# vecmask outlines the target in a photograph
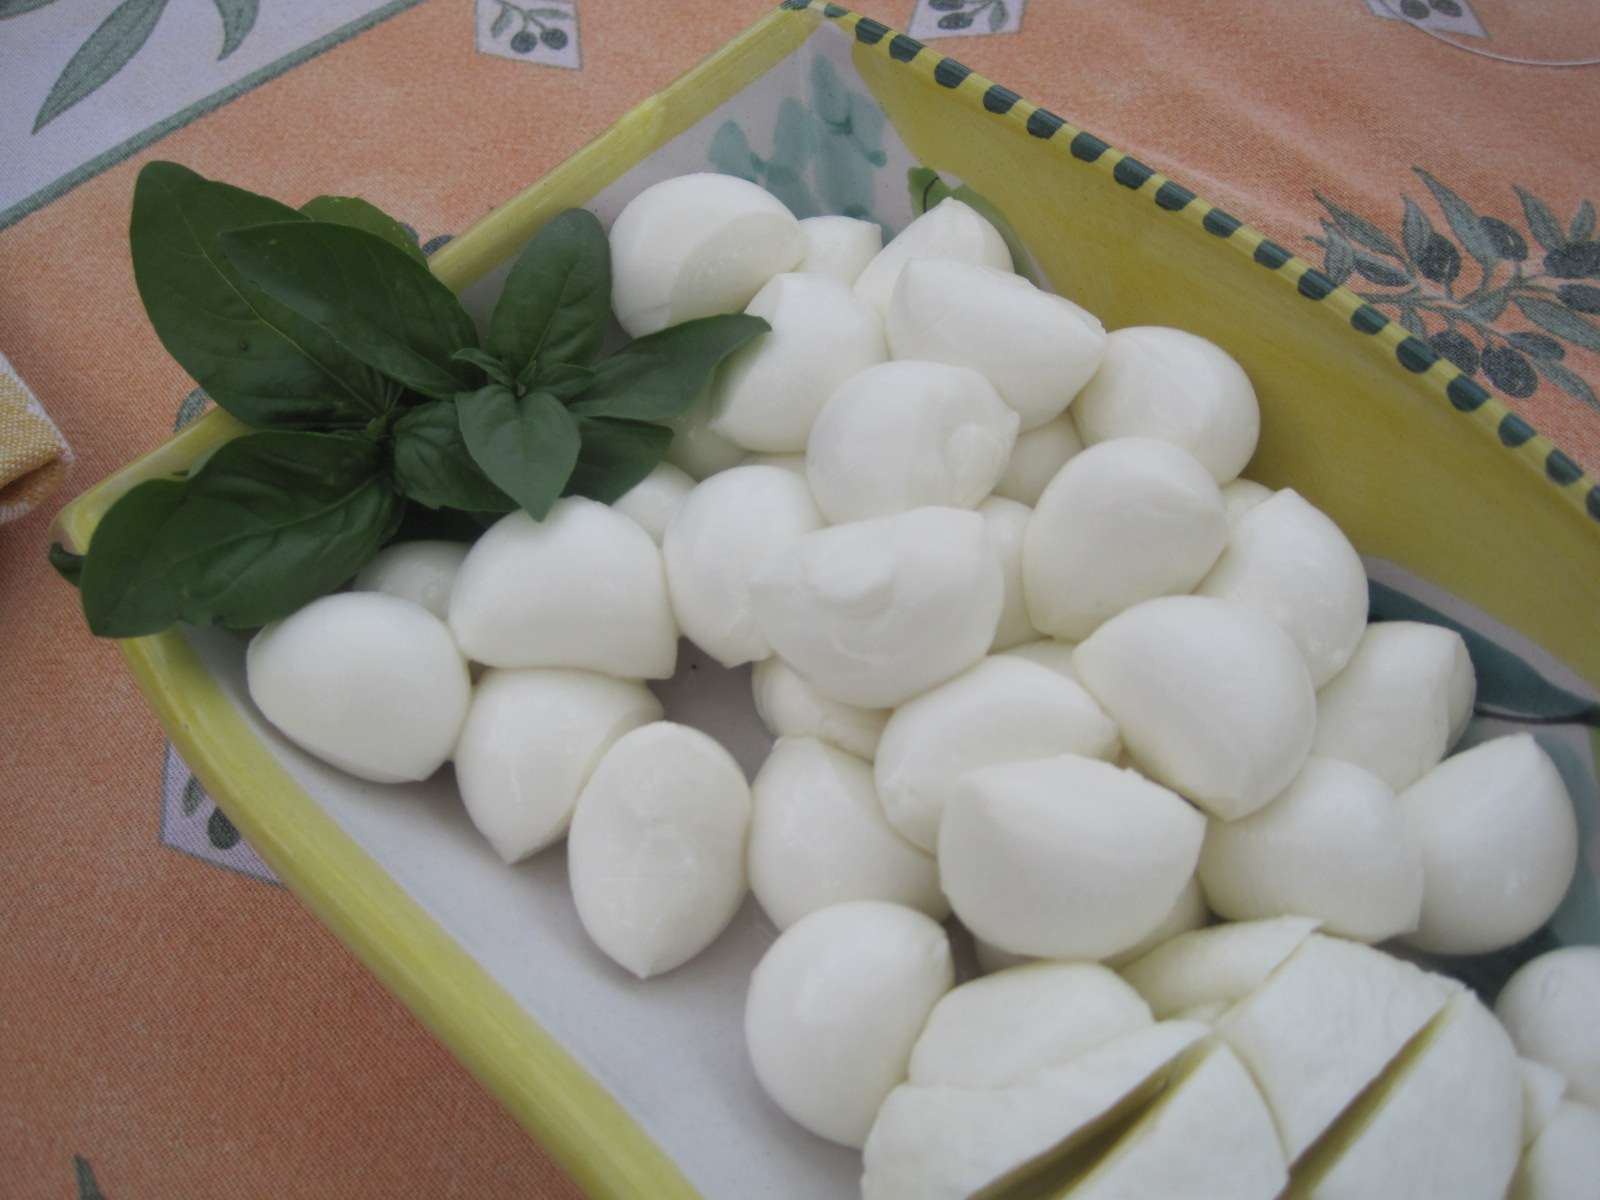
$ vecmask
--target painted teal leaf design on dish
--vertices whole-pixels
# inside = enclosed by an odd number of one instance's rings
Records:
[[[0,0],[0,20],[18,16],[45,7],[56,0]]]
[[[48,123],[101,87],[118,73],[143,46],[165,9],[168,0],[124,0],[101,23],[72,57],[54,84],[35,118],[31,132],[35,134]]]
[[[218,57],[219,61],[228,57],[236,50],[253,28],[258,12],[258,0],[213,0],[223,24],[223,45]]]

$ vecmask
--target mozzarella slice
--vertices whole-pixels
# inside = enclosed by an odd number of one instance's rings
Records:
[[[1177,935],[1121,969],[1124,979],[1143,995],[1158,1019],[1219,1002],[1231,1004],[1252,994],[1319,926],[1315,919],[1283,916],[1275,919],[1223,924]]]

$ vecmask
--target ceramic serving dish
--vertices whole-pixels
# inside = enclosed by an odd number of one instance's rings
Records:
[[[1085,131],[922,45],[835,5],[792,0],[434,256],[434,271],[485,312],[509,259],[545,220],[569,205],[589,206],[607,223],[644,185],[688,171],[723,170],[763,182],[802,216],[828,211],[875,218],[893,233],[914,215],[908,172],[921,165],[975,188],[1011,221],[1045,284],[1094,310],[1108,325],[1171,324],[1216,340],[1246,367],[1261,398],[1264,435],[1247,475],[1273,487],[1292,486],[1335,518],[1367,558],[1376,613],[1453,622],[1468,630],[1482,682],[1476,735],[1529,720],[1564,772],[1579,806],[1584,858],[1562,910],[1528,944],[1478,962],[1449,964],[1490,993],[1518,961],[1555,942],[1600,941],[1599,816],[1589,729],[1582,721],[1600,683],[1600,488],[1559,451],[1406,331],[1259,233]],[[258,852],[597,1198],[843,1200],[856,1194],[860,1157],[799,1130],[764,1099],[745,1060],[740,1021],[748,973],[775,933],[752,903],[708,953],[669,975],[641,984],[604,958],[582,935],[569,899],[560,849],[507,869],[470,828],[447,773],[419,786],[367,785],[309,760],[265,727],[243,691],[243,635],[223,630],[180,629],[122,644],[130,667],[184,759]],[[753,771],[769,743],[748,702],[748,677],[688,653],[678,679],[663,687],[670,717],[712,730]],[[135,482],[180,470],[243,427],[215,412],[72,503],[56,531],[69,548],[85,548],[108,505]]]

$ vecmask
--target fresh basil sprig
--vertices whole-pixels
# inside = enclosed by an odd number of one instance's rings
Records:
[[[702,317],[635,340],[602,359],[609,321],[611,280],[608,239],[595,216],[570,208],[547,223],[515,260],[481,343],[476,324],[451,291],[432,275],[406,227],[362,199],[325,195],[295,209],[163,161],[146,165],[135,188],[129,236],[137,286],[155,331],[171,355],[220,406],[257,430],[229,442],[188,478],[146,481],[109,508],[82,560],[54,548],[51,563],[80,586],[88,625],[98,636],[131,637],[158,632],[176,621],[250,628],[281,617],[349,580],[402,525],[428,524],[407,514],[459,510],[473,526],[520,507],[539,520],[563,494],[614,501],[653,470],[672,440],[665,421],[685,411],[724,357],[770,327],[744,313]]]

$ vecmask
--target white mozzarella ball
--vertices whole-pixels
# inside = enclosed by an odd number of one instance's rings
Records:
[[[1522,1139],[1525,1147],[1531,1144],[1554,1115],[1569,1091],[1569,1082],[1561,1072],[1545,1064],[1524,1056],[1519,1056],[1518,1063],[1523,1101],[1523,1124]]]
[[[1154,1023],[1149,1007],[1138,993],[1108,968],[1092,962],[1035,962],[972,980],[950,991],[934,1007],[912,1053],[908,1075],[911,1085],[945,1085],[970,1088],[1002,1088],[1048,1068],[1065,1065],[1102,1045]]]
[[[1443,759],[1471,711],[1475,692],[1473,667],[1462,637],[1453,630],[1420,622],[1394,621],[1369,624],[1344,668],[1318,690],[1317,727],[1312,752],[1362,765],[1397,791],[1404,790]]]
[[[1043,291],[1015,273],[961,261],[928,259],[907,263],[895,287],[884,326],[892,358],[942,362],[974,369],[989,380],[1004,401],[1019,414],[1022,430],[1032,430],[1061,415],[1098,366],[1107,335],[1099,320],[1072,302]]]
[[[673,437],[664,456],[664,461],[682,470],[694,480],[701,480],[739,464],[746,458],[748,452],[742,447],[713,431],[709,426],[714,414],[711,389],[708,385],[680,415],[663,423],[673,430]]]
[[[781,657],[821,694],[867,709],[892,707],[960,673],[983,657],[993,637],[1004,602],[1003,575],[982,517],[971,511],[933,507],[822,529],[797,540],[758,567],[751,579],[752,608],[758,628]]]
[[[807,472],[817,503],[829,521],[836,524],[892,514],[930,505],[972,509],[989,493],[1005,467],[1017,430],[1017,417],[982,376],[964,367],[901,360],[880,364],[855,374],[831,394],[816,417],[807,446]]]
[[[768,730],[776,737],[813,737],[870,762],[874,758],[889,712],[885,709],[866,709],[842,703],[821,694],[775,655],[756,663],[752,672],[752,691],[757,712]]]
[[[867,264],[855,282],[855,290],[866,299],[882,314],[887,314],[894,289],[901,273],[909,262],[927,259],[955,260],[983,265],[999,270],[1013,270],[1012,257],[1004,239],[990,223],[969,206],[953,197],[948,197],[910,223]]]
[[[591,672],[560,668],[490,669],[479,680],[455,750],[455,770],[461,796],[472,822],[507,863],[518,861],[559,840],[566,832],[577,797],[606,750],[628,731],[662,717],[660,701],[641,683]]]
[[[1065,413],[1037,427],[1018,434],[1006,469],[994,486],[994,494],[1031,506],[1037,503],[1045,488],[1069,459],[1085,448],[1069,415]]]
[[[851,376],[888,358],[881,318],[873,307],[855,294],[847,285],[825,275],[786,273],[772,277],[744,310],[768,321],[772,329],[732,353],[719,367],[712,382],[710,430],[742,447],[763,452],[804,452],[814,419],[830,395]]]
[[[865,267],[883,248],[882,227],[875,222],[837,215],[823,215],[800,220],[800,227],[806,238],[806,251],[794,271],[823,274],[852,286]]]
[[[1253,454],[1260,433],[1260,412],[1253,387],[1240,365],[1216,344],[1178,329],[1140,325],[1110,333],[1098,371],[1078,393],[1070,411],[1086,445],[1125,436],[1152,436],[1181,446],[1206,466],[1219,486],[1237,477]]]
[[[1129,948],[1103,960],[1106,966],[1119,970],[1181,934],[1197,930],[1207,926],[1212,917],[1197,875],[1185,887],[1166,918],[1151,933]]]
[[[1242,478],[1236,478],[1223,485],[1221,489],[1225,512],[1228,518],[1230,528],[1246,513],[1275,494],[1272,489],[1253,481]]]
[[[802,479],[806,479],[806,463],[804,453],[772,453],[754,452],[745,456],[740,465],[761,465],[782,467],[799,475]]]
[[[383,549],[359,572],[351,583],[351,590],[382,592],[409,600],[420,605],[442,621],[446,619],[449,600],[456,576],[469,548],[466,543],[440,540],[418,540],[391,544]]]
[[[1508,981],[1495,1001],[1495,1011],[1523,1055],[1562,1073],[1568,1079],[1572,1098],[1600,1109],[1600,946],[1573,945],[1546,952],[1523,965]]]
[[[1188,592],[1208,573],[1228,542],[1228,528],[1218,487],[1202,465],[1180,448],[1154,438],[1120,438],[1090,447],[1071,459],[1044,490],[1035,509],[1025,537],[1023,567],[1025,596],[1033,625],[1043,633],[1071,640],[1084,639],[1104,621],[1135,604],[1159,596]]]
[[[684,634],[723,665],[730,667],[768,657],[772,649],[757,629],[752,616],[749,588],[752,572],[775,553],[802,536],[824,527],[805,481],[792,472],[773,466],[738,466],[697,484],[679,506],[663,534],[662,551],[673,610]]]
[[[754,813],[749,846],[750,887],[767,915],[781,931],[815,910],[846,901],[877,900],[906,905],[941,921],[950,909],[940,890],[933,857],[902,838],[883,816],[868,763],[820,740],[780,737],[752,783]]]
[[[1047,667],[1071,680],[1077,681],[1076,669],[1072,663],[1077,644],[1052,638],[1042,638],[1009,648],[1001,653],[1006,656],[1023,658]]]
[[[973,937],[974,957],[980,972],[984,974],[990,974],[1039,961],[1035,956],[1019,954],[1003,949],[980,938]]]
[[[1600,1196],[1600,1112],[1588,1105],[1564,1100],[1533,1144],[1527,1149],[1512,1180],[1506,1200],[1597,1200]]]
[[[873,773],[887,818],[910,841],[930,851],[938,845],[940,818],[964,773],[977,767],[1070,754],[1109,760],[1120,749],[1116,726],[1079,684],[1034,662],[1010,656],[990,656],[961,675],[900,705],[889,719],[879,745]]]
[[[999,496],[990,496],[977,506],[977,511],[985,520],[987,534],[1001,565],[1004,584],[1004,606],[990,649],[994,653],[1037,639],[1037,632],[1030,622],[1023,589],[1022,556],[1025,533],[1032,511],[1029,507]]]
[[[571,818],[567,847],[570,883],[577,913],[587,933],[608,956],[641,979],[657,975],[687,962],[712,942],[730,922],[746,892],[745,848],[751,820],[751,794],[740,766],[718,742],[698,730],[668,722],[652,722],[623,735],[603,755],[581,792]]]
[[[1577,828],[1572,803],[1558,769],[1530,734],[1497,738],[1447,758],[1399,795],[1406,821],[1422,848],[1426,884],[1418,928],[1403,939],[1420,949],[1441,954],[1480,954],[1508,946],[1535,932],[1554,912],[1568,889],[1577,860]]]
[[[1290,914],[1319,918],[1327,932],[1371,943],[1415,929],[1423,899],[1422,850],[1407,828],[1395,793],[1380,779],[1360,767],[1334,759],[1311,757],[1288,788],[1263,808],[1234,821],[1210,820],[1198,873],[1211,909],[1231,920],[1251,920]]]
[[[1125,950],[1145,937],[1165,919],[1194,872],[1206,826],[1203,817],[1174,793],[1136,774],[1094,759],[1065,755],[1036,761],[1005,763],[970,771],[961,778],[939,824],[938,858],[943,886],[955,913],[977,936],[1011,952],[1057,958],[1101,958]]]
[[[282,620],[268,624],[251,639],[246,656],[247,685],[251,698],[270,723],[299,747],[348,773],[380,783],[415,781],[430,777],[450,755],[467,712],[471,689],[467,665],[444,623],[418,603],[381,592],[349,592],[320,597]]]
[[[912,908],[876,901],[857,901],[829,906],[801,919],[779,936],[758,964],[752,976],[745,1009],[745,1037],[756,1076],[768,1094],[792,1119],[819,1136],[855,1148],[862,1147],[884,1098],[904,1079],[912,1046],[934,1004],[954,983],[953,963],[947,936],[939,924]]]
[[[1315,695],[1303,657],[1288,635],[1264,616],[1229,602],[1205,597],[1173,596],[1148,601],[1115,616],[1080,645],[1073,658],[1080,680],[1119,726],[1126,749],[1140,769],[1224,821],[1259,809],[1286,787],[1305,763],[1315,728]]]
[[[695,485],[695,479],[682,469],[664,461],[653,468],[649,475],[612,504],[614,509],[633,520],[660,546],[666,527],[678,505]]]
[[[806,253],[806,238],[796,219],[781,202],[754,183],[731,176],[703,172],[667,179],[640,192],[619,214],[610,231],[613,308],[622,327],[634,338],[697,317],[740,311],[772,276],[792,269]]]
[[[542,522],[519,510],[499,520],[474,543],[458,573],[449,608],[449,624],[464,654],[476,661],[494,667],[565,666],[636,678],[669,678],[676,662],[678,630],[670,607],[660,549],[637,523],[602,503],[578,496],[559,500]]]
[[[1354,548],[1332,520],[1288,488],[1250,509],[1233,525],[1230,543],[1195,592],[1232,601],[1259,611],[1285,629],[1304,655],[1315,687],[1321,687],[1345,666],[1365,630],[1369,594],[1364,567]]]

